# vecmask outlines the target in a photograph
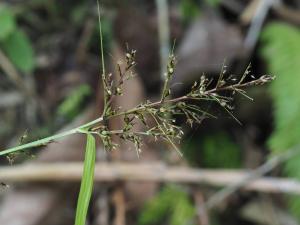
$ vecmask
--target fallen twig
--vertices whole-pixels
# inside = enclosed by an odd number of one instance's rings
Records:
[[[214,207],[224,200],[232,194],[241,188],[246,187],[254,182],[262,179],[260,178],[272,170],[277,166],[283,162],[299,154],[299,146],[295,146],[297,147],[292,148],[272,157],[268,160],[262,165],[247,174],[239,180],[219,191],[215,194],[206,202],[205,206],[209,209]],[[282,182],[277,183],[277,181],[275,182],[276,184],[273,183],[275,189],[280,188],[281,189],[290,185],[296,187],[293,185],[299,182],[292,180],[286,180],[283,184]],[[270,186],[271,183],[265,183],[264,185],[268,188],[273,188],[272,185]],[[276,179],[275,177],[270,179]],[[285,185],[284,183],[287,182]]]
[[[141,164],[135,163],[97,163],[95,169],[95,182],[112,182],[121,180],[128,181],[145,181],[168,182],[184,183],[205,184],[213,186],[229,186],[239,184],[247,178],[248,182],[238,186],[250,191],[256,191],[270,193],[287,193],[300,195],[300,182],[295,179],[267,177],[258,178],[257,176],[249,181],[249,177],[253,172],[245,170],[220,170],[198,169],[183,167],[166,166],[164,163],[145,163]],[[34,164],[9,166],[0,168],[0,180],[4,182],[79,182],[81,178],[83,165],[82,163],[44,163],[42,164],[36,163]]]

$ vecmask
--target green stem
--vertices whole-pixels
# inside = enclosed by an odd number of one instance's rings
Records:
[[[161,102],[163,102],[164,101],[168,86],[169,80],[169,78],[167,77],[164,83],[163,90],[162,91]]]
[[[105,77],[106,69],[105,71],[104,53],[103,38],[102,25],[101,20],[101,16],[100,5],[99,0],[97,0],[98,19],[99,25],[99,29],[100,43],[101,61],[102,69],[102,73],[101,77],[103,89],[104,97],[104,104],[103,117],[104,115],[105,117],[108,106],[107,101],[107,95],[108,97],[106,90],[107,87],[105,81]]]
[[[27,149],[41,146],[46,145],[51,142],[58,139],[63,138],[63,137],[78,133],[84,133],[81,131],[89,127],[102,121],[104,120],[102,119],[104,118],[100,117],[96,119],[78,127],[52,136],[48,137],[32,142],[22,145],[14,147],[1,151],[0,152],[0,156],[1,156],[19,151]]]

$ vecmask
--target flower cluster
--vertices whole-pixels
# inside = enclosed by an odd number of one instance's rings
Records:
[[[111,103],[115,95],[122,95],[123,90],[122,86],[125,81],[133,77],[132,69],[136,64],[135,60],[136,50],[128,50],[125,56],[126,60],[126,66],[124,70],[121,69],[121,65],[117,64],[119,79],[115,84],[111,78],[111,74],[104,76],[105,104],[103,115],[103,121],[100,126],[94,126],[89,129],[98,135],[101,139],[106,149],[111,150],[117,146],[112,140],[112,135],[118,136],[121,140],[133,142],[138,156],[141,151],[143,136],[155,138],[153,140],[163,139],[169,143],[181,154],[176,144],[180,141],[183,135],[183,131],[181,127],[176,124],[175,115],[181,115],[185,117],[187,122],[191,127],[195,123],[199,124],[206,118],[215,118],[215,116],[203,110],[198,103],[205,101],[214,101],[227,111],[231,116],[239,122],[234,116],[232,112],[233,108],[232,105],[233,95],[238,93],[250,99],[243,88],[250,86],[264,84],[274,79],[274,77],[267,75],[262,76],[257,79],[252,75],[250,75],[250,65],[240,79],[233,76],[226,77],[226,65],[223,66],[218,79],[215,85],[213,79],[209,80],[205,75],[202,75],[199,81],[195,81],[186,95],[175,98],[170,98],[171,94],[169,83],[175,73],[176,59],[174,53],[170,54],[165,75],[165,80],[160,100],[156,102],[147,101],[136,106],[136,107],[122,112],[120,108],[112,109]],[[123,117],[124,125],[122,129],[118,130],[109,130],[104,122],[108,119],[116,116]],[[143,123],[145,131],[141,132],[135,131],[134,126],[138,123]],[[246,81],[248,76],[250,76],[249,81]]]

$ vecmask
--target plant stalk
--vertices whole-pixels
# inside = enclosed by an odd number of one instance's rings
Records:
[[[52,136],[48,137],[32,142],[22,145],[14,147],[1,151],[0,152],[0,156],[13,153],[19,151],[31,148],[42,146],[44,146],[50,143],[55,140],[74,134],[79,133],[84,133],[83,130],[88,128],[91,126],[103,121],[103,119],[104,118],[100,117],[99,118],[73,129],[60,133],[56,134]]]

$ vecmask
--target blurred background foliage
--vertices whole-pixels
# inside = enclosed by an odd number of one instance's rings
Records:
[[[299,92],[300,78],[299,74],[300,70],[300,47],[299,43],[300,37],[300,30],[291,26],[280,22],[276,23],[269,24],[263,31],[261,38],[263,45],[261,49],[261,54],[266,60],[269,73],[276,74],[277,78],[272,84],[270,88],[274,106],[274,130],[269,140],[269,145],[272,152],[284,151],[295,146],[299,146],[300,142],[299,136],[300,132],[299,120],[300,118],[300,101]],[[284,166],[284,171],[286,175],[300,179],[300,157],[296,156],[286,162]],[[290,202],[291,208],[296,215],[300,218],[300,214],[299,210],[300,206],[300,201],[298,198],[292,197]]]
[[[241,157],[241,151],[236,143],[232,140],[230,136],[223,132],[212,134],[214,135],[204,135],[200,138],[187,138],[183,145],[183,150],[186,154],[186,157],[192,165],[193,164],[207,168],[239,168],[242,162]],[[192,134],[193,136],[196,134]]]
[[[142,225],[161,224],[165,224],[168,220],[168,224],[173,225],[193,224],[193,219],[195,215],[195,208],[190,199],[187,193],[181,187],[172,185],[164,186],[160,192],[146,204],[140,215],[138,220],[138,224]]]
[[[30,73],[34,70],[35,66],[34,50],[29,39],[27,35],[17,24],[17,17],[13,11],[12,8],[2,3],[0,5],[0,25],[1,29],[0,38],[0,48],[4,51],[15,66],[21,71],[25,73]]]

